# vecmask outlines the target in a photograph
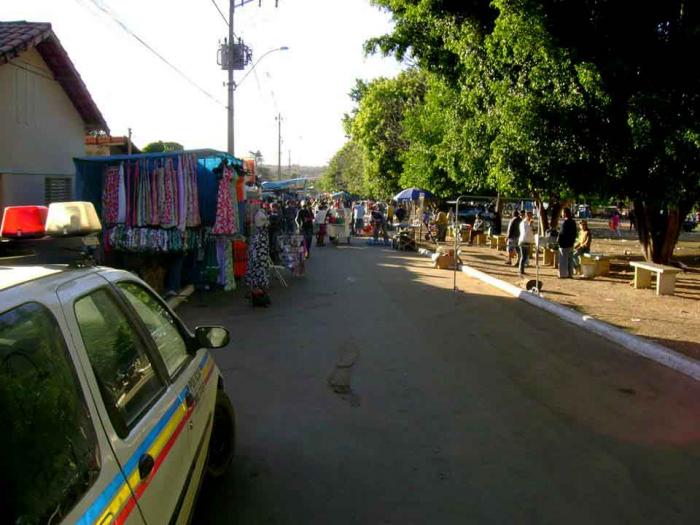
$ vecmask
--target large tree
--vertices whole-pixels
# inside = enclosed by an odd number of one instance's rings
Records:
[[[569,193],[594,193],[612,198],[630,198],[636,206],[640,239],[646,258],[666,263],[672,255],[683,217],[700,196],[700,129],[699,70],[687,61],[687,50],[699,48],[700,30],[698,7],[682,0],[642,4],[628,0],[474,0],[461,2],[446,0],[373,0],[393,14],[395,31],[367,42],[369,48],[412,60],[421,68],[435,73],[460,92],[456,104],[442,112],[446,120],[440,142],[422,150],[412,141],[404,145],[404,161],[460,168],[432,171],[435,176],[454,179],[464,176],[465,188],[481,178],[489,185],[500,190],[528,191],[556,202]],[[418,122],[438,122],[425,113]]]
[[[364,169],[364,162],[361,148],[354,141],[348,141],[343,146],[333,157],[324,171],[318,183],[320,189],[327,192],[346,191],[354,195],[364,196],[367,192],[366,189]]]

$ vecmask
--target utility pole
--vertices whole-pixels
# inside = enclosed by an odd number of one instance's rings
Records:
[[[277,174],[278,180],[282,180],[281,171],[281,147],[282,143],[281,132],[281,127],[282,117],[280,112],[276,118],[278,122],[278,163]]]
[[[234,38],[234,22],[235,0],[229,0],[229,7],[228,40],[228,84],[227,82],[228,90],[228,153],[234,156],[234,91],[235,87],[234,80],[234,71],[232,61]]]
[[[288,150],[288,164],[287,177],[290,178],[291,178],[291,150],[292,149]]]
[[[127,153],[128,155],[132,155],[132,129],[130,126],[128,129],[128,136]]]

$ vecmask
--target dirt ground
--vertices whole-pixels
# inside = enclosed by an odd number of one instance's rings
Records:
[[[542,266],[543,261],[540,256],[540,278],[543,283],[543,297],[619,327],[700,360],[700,231],[683,233],[676,249],[676,259],[687,265],[689,270],[678,274],[674,296],[656,296],[654,289],[634,289],[632,285],[634,270],[628,263],[633,260],[643,260],[635,232],[624,225],[621,239],[612,238],[606,221],[593,219],[589,221],[593,236],[592,251],[613,255],[610,274],[592,279],[558,279],[558,269]],[[464,263],[496,277],[519,286],[524,285],[515,267],[505,265],[506,255],[504,251],[497,251],[486,246],[471,246],[461,245],[461,256]],[[533,259],[527,272],[529,278],[534,278],[535,271]],[[435,249],[435,244],[427,244],[426,248]]]

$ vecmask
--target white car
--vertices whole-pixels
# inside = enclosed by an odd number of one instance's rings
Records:
[[[189,520],[204,472],[222,476],[232,460],[235,435],[234,411],[224,389],[221,374],[207,348],[224,347],[230,334],[222,327],[198,327],[192,334],[155,292],[133,274],[108,268],[63,266],[4,266],[0,258],[0,421],[4,427],[0,435],[0,514],[4,523],[143,524],[185,523]]]

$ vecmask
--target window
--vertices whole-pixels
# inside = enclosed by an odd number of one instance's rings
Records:
[[[99,452],[93,425],[61,332],[54,318],[46,308],[37,303],[28,303],[0,314],[0,420],[4,428],[0,435],[0,521],[11,523],[59,523],[94,483],[100,469]]]
[[[72,182],[71,178],[65,177],[46,177],[44,180],[44,196],[45,204],[48,205],[54,202],[67,202],[72,200]]]
[[[182,365],[189,357],[186,345],[179,331],[174,318],[166,308],[144,288],[136,283],[123,282],[118,285],[145,324],[154,340],[159,352],[165,363],[168,372],[171,377],[175,375]]]
[[[125,437],[149,406],[154,402],[162,388],[162,383],[156,375],[143,343],[135,329],[110,293],[104,289],[100,289],[77,301],[74,308],[83,341],[104,401],[116,431],[121,437]]]

